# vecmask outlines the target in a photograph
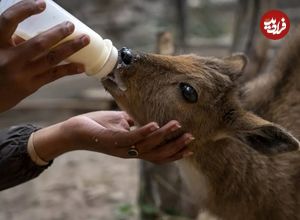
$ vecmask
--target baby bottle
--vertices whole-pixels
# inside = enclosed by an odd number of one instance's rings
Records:
[[[86,34],[90,37],[90,44],[68,58],[67,61],[72,62],[85,64],[86,74],[100,79],[104,77],[112,71],[116,64],[118,59],[118,52],[110,40],[106,39],[105,40],[98,34],[68,12],[53,1],[51,0],[45,0],[46,8],[42,13],[33,16],[20,23],[16,31],[16,35],[17,35],[26,40],[27,40],[41,33],[62,22],[69,21],[75,25],[75,29],[74,33],[62,41],[74,39],[77,35]],[[0,0],[0,14],[13,5],[21,1],[22,0]]]

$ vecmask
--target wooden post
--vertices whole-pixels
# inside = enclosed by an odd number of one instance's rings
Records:
[[[156,49],[156,53],[164,55],[174,55],[175,53],[175,46],[174,39],[172,33],[165,31],[163,32],[159,32],[157,35]]]
[[[185,51],[184,50],[186,46],[187,25],[187,0],[176,0],[177,15],[178,25],[178,35],[180,51],[181,50]]]

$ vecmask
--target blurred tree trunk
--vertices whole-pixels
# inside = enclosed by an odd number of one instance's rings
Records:
[[[155,220],[160,218],[164,214],[176,216],[182,216],[192,218],[196,218],[199,210],[190,198],[189,193],[181,177],[177,167],[174,163],[159,166],[148,162],[142,161],[140,167],[140,180],[139,197],[140,219],[145,220]],[[175,49],[173,37],[170,32],[162,32],[157,35],[157,40],[156,53],[167,55],[172,55],[175,53]]]
[[[177,167],[173,162],[172,164],[160,165],[160,166],[152,164],[148,162],[142,161],[140,167],[140,182],[139,197],[140,219],[143,220],[152,220],[161,219],[161,217],[165,215],[172,216],[178,216],[187,217],[190,219],[195,219],[198,214],[198,209],[190,198],[189,193],[180,175],[179,171]]]
[[[275,4],[275,0],[238,0],[237,8],[236,13],[236,21],[234,34],[232,47],[230,52],[242,52],[246,54],[249,58],[249,63],[246,69],[244,74],[241,78],[241,82],[245,82],[250,80],[256,76],[262,71],[267,59],[267,53],[269,46],[269,42],[260,31],[260,20],[262,16],[266,11],[271,9]]]
[[[177,17],[178,23],[178,30],[179,46],[180,50],[184,50],[186,46],[187,25],[187,18],[188,14],[187,9],[187,0],[176,0]]]

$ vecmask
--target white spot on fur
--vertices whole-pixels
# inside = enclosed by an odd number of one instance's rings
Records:
[[[206,199],[207,199],[209,190],[208,180],[206,176],[202,173],[200,169],[194,167],[192,163],[187,159],[183,159],[177,162],[180,172],[180,173],[186,183],[189,190],[193,199],[200,205],[198,206],[203,206]]]

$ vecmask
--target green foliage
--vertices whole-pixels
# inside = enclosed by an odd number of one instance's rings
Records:
[[[140,208],[143,213],[147,215],[158,215],[159,212],[158,208],[150,204],[140,204]]]
[[[116,220],[131,220],[136,214],[136,207],[134,205],[127,203],[123,203],[125,204],[121,204],[117,209],[116,212],[115,216],[116,214]]]

